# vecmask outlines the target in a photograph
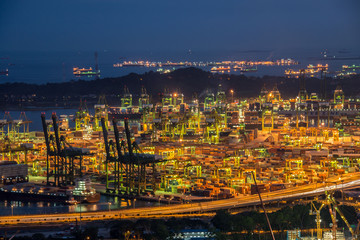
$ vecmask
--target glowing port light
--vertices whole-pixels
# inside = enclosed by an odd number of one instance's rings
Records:
[[[177,62],[167,61],[163,62],[159,62],[143,61],[144,60],[136,61],[124,61],[121,63],[117,63],[113,64],[113,67],[128,67],[132,66],[145,67],[155,67],[170,66],[174,67],[191,66],[221,66],[226,65],[224,66],[245,65],[252,66],[256,65],[271,66],[297,65],[299,63],[298,62],[292,59],[279,59],[281,60],[267,61],[269,60],[263,61],[243,61],[245,60],[237,61],[226,61],[204,62],[203,61],[197,62],[184,61]]]
[[[230,70],[230,66],[221,66],[219,67],[215,67],[211,68],[211,71],[226,71]]]
[[[358,66],[354,64],[350,66],[348,65],[343,65],[342,68],[345,69],[360,69],[360,66]]]
[[[99,69],[98,71],[93,71],[93,69],[91,67],[87,69],[88,68],[82,68],[74,67],[73,70],[73,74],[77,76],[78,75],[96,75],[100,73]]]
[[[328,69],[328,64],[324,65],[320,64],[315,65],[309,64],[305,70],[304,68],[304,73],[307,75],[312,75],[321,71],[327,71]],[[289,75],[299,76],[301,74],[301,70],[298,70],[289,69],[285,70],[285,75],[291,76]]]

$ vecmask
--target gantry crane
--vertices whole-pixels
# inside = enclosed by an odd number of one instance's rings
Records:
[[[81,100],[80,103],[79,109],[78,110],[75,114],[75,127],[76,131],[87,130],[89,130],[90,126],[90,115],[87,107],[86,102]]]
[[[132,106],[132,95],[129,91],[129,90],[125,85],[124,87],[124,93],[122,98],[121,99],[121,107],[123,108],[127,108]]]
[[[108,134],[106,126],[106,121],[104,117],[102,117],[101,120],[103,135],[106,154],[105,170],[106,172],[106,192],[110,192],[115,193],[121,191],[122,175],[121,174],[123,169],[123,165],[121,164],[120,160],[123,156],[122,157],[121,147],[124,146],[123,140],[120,144],[119,132],[114,130],[118,128],[117,127],[116,121],[117,120],[113,119],[113,123],[116,145],[112,140],[108,141]]]
[[[100,131],[102,130],[101,119],[104,118],[105,118],[105,122],[107,123],[108,121],[108,105],[104,94],[99,97],[98,103],[95,105],[94,106],[95,112],[93,126],[93,130],[96,131]],[[106,123],[105,126],[107,128],[108,126]]]
[[[322,209],[326,206],[328,206],[330,214],[333,224],[333,230],[332,228],[334,238],[335,238],[337,225],[336,216],[336,212],[338,213],[348,228],[353,238],[354,239],[358,239],[357,233],[353,230],[349,223],[339,208],[337,203],[334,197],[333,198],[333,193],[328,191],[325,191],[325,198],[324,200],[320,200],[316,198],[311,202],[311,206],[310,215],[316,215],[317,233],[317,239],[320,240],[322,239],[321,218],[320,214]],[[315,205],[314,202],[322,203],[318,209]]]
[[[90,150],[86,148],[77,148],[73,147],[66,141],[65,136],[60,135],[57,121],[57,117],[55,113],[52,114],[52,122],[54,133],[50,134],[44,112],[41,116],[44,135],[47,151],[47,185],[62,186],[71,185],[75,185],[75,179],[77,176],[82,177],[82,164],[84,156],[91,156]],[[51,177],[53,177],[53,181],[49,181]]]
[[[149,105],[150,101],[150,99],[149,95],[148,95],[145,87],[143,85],[141,88],[141,94],[139,98],[139,108],[144,108],[144,106]]]
[[[0,139],[4,139],[6,135],[10,140],[14,142],[21,141],[28,141],[29,137],[29,125],[31,121],[27,119],[25,112],[21,112],[20,115],[19,119],[12,119],[12,118],[9,112],[5,112],[4,117],[0,122]]]
[[[29,137],[29,124],[33,121],[28,120],[27,116],[26,116],[25,112],[21,112],[20,115],[19,119],[15,120],[14,119],[12,123],[13,125],[13,139],[14,141],[19,140],[28,141]],[[21,131],[22,128],[22,133]]]
[[[118,129],[116,120],[113,118],[113,123],[115,139],[115,143],[108,140],[108,134],[106,128],[104,127],[105,119],[101,118],[106,154],[106,190],[120,196],[124,195],[128,196],[139,195],[143,193],[147,190],[156,191],[156,183],[155,185],[156,171],[155,164],[161,161],[161,158],[152,154],[143,154],[135,142],[133,143],[131,140],[130,132],[128,124],[128,119],[124,118],[125,128],[126,140],[120,141],[120,134]],[[146,171],[149,166],[152,170]]]
[[[220,135],[221,128],[221,124],[222,120],[220,115],[217,113],[215,109],[213,109],[206,117],[206,121],[205,119],[206,124],[204,127],[204,140],[205,138],[206,142],[213,143],[218,143]]]

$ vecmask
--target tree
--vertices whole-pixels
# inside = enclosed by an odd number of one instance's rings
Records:
[[[227,211],[223,210],[218,210],[214,218],[212,220],[213,225],[217,228],[222,231],[229,231],[233,230],[233,226],[232,217]]]
[[[98,228],[94,227],[86,227],[82,234],[82,239],[87,240],[97,240],[98,238]]]
[[[47,238],[43,235],[45,234],[40,233],[36,233],[32,235],[32,239],[35,240],[44,240]]]
[[[170,236],[170,233],[164,221],[162,220],[155,220],[152,222],[151,229],[153,232],[153,236],[154,234],[155,239],[168,239],[166,238]]]

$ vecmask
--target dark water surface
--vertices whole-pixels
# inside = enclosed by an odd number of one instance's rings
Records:
[[[310,64],[329,63],[329,70],[334,72],[340,69],[343,64],[360,64],[360,59],[355,60],[321,61],[321,50],[308,50],[298,49],[281,51],[273,50],[232,51],[212,52],[198,52],[194,51],[190,52],[144,52],[134,53],[114,51],[98,51],[98,58],[99,68],[101,72],[101,78],[108,77],[117,77],[126,75],[132,72],[137,73],[143,73],[151,70],[155,72],[157,68],[133,67],[114,68],[113,64],[125,61],[137,61],[141,60],[156,61],[201,61],[205,62],[209,61],[260,60],[275,60],[291,58],[300,62],[300,66],[275,66],[271,67],[259,66],[257,72],[249,73],[244,74],[251,76],[257,76],[270,75],[283,76],[285,69],[289,68],[300,69]],[[9,76],[0,75],[0,84],[6,82],[22,82],[43,84],[49,82],[62,82],[69,81],[77,78],[72,75],[72,68],[75,67],[95,68],[95,61],[94,52],[85,52],[80,51],[76,52],[0,52],[0,70],[9,69]],[[360,53],[350,51],[346,56],[339,51],[331,51],[327,56],[348,57],[359,57]],[[210,70],[211,67],[201,67],[205,70]],[[230,73],[241,74],[239,71]],[[84,77],[84,79],[93,79],[93,78]]]
[[[144,207],[157,205],[160,203],[152,202],[139,201],[137,200],[135,201],[123,199],[116,197],[101,196],[99,203],[88,204],[66,205],[58,203],[48,202],[26,202],[6,200],[0,200],[0,216],[13,215],[47,214],[60,213],[64,213],[98,211],[109,211],[118,209],[125,208]],[[111,202],[111,204],[108,203]]]

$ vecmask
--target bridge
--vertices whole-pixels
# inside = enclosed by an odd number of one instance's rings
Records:
[[[181,204],[152,207],[147,207],[96,212],[67,213],[40,215],[0,216],[0,224],[4,226],[17,224],[26,225],[73,222],[81,220],[82,221],[108,220],[119,219],[155,218],[179,217],[205,215],[212,215],[215,211],[223,209],[229,209],[231,210],[260,205],[258,195],[250,195],[235,198],[196,203]],[[262,194],[263,202],[268,204],[307,198],[318,196],[325,193],[325,191],[338,190],[353,188],[360,185],[360,173],[354,173],[329,178],[327,182],[310,184],[287,189]]]

